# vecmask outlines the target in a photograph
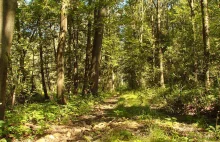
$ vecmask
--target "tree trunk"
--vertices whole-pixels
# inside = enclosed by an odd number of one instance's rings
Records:
[[[36,88],[34,80],[34,70],[32,70],[31,77],[31,93],[33,93]],[[34,68],[35,64],[35,54],[33,49],[32,51],[32,65]]]
[[[66,104],[66,102],[64,96],[64,56],[63,56],[64,54],[66,38],[67,28],[67,3],[63,0],[62,3],[61,12],[61,16],[60,29],[59,40],[57,52],[57,99],[59,104]]]
[[[43,42],[40,42],[39,50],[40,54],[40,66],[41,80],[44,93],[44,96],[45,100],[48,100],[49,98],[47,91],[47,88],[45,78],[44,68],[43,53]],[[40,27],[39,28],[39,35],[40,41],[44,40],[42,39],[42,35]]]
[[[141,0],[140,9],[141,17],[141,21],[140,34],[140,41],[141,47],[143,45],[143,41],[144,27],[144,19],[145,15],[144,8],[144,0]]]
[[[115,82],[114,84],[115,80],[115,75],[112,65],[109,70],[108,81],[108,86],[107,84],[108,88],[108,91],[113,92],[115,91]]]
[[[209,72],[210,56],[210,49],[209,32],[209,25],[208,8],[208,4],[207,0],[201,0],[201,9],[202,17],[203,33],[203,38],[204,54],[204,62],[205,66],[204,69],[204,73],[205,87],[206,91],[209,90],[210,86]]]
[[[159,57],[159,60],[160,64],[159,62],[160,70],[160,85],[163,89],[165,87],[164,80],[164,74],[163,59],[163,53],[161,45],[160,41],[161,42],[160,36],[161,32],[161,22],[160,17],[161,15],[160,2],[161,1],[157,0],[157,5],[156,9],[157,15],[157,36],[156,45],[159,50],[159,55],[158,53]]]
[[[95,31],[93,44],[92,57],[91,74],[91,79],[92,83],[91,87],[91,91],[93,95],[98,95],[98,89],[99,75],[99,71],[101,56],[101,51],[103,35],[104,26],[103,19],[105,15],[106,11],[104,7],[99,6],[95,8],[94,15],[94,21]]]
[[[156,73],[156,66],[155,62],[156,64],[155,60],[156,62],[155,51],[156,42],[153,42],[152,45],[152,64],[153,76],[153,80],[152,78],[153,83],[155,83]],[[151,27],[152,31],[151,32],[153,40],[155,40],[155,19],[153,13],[151,16]],[[153,1],[154,0],[151,0],[152,7],[153,7]],[[151,7],[151,11],[153,11],[153,8],[152,9]]]
[[[5,106],[6,88],[7,70],[9,59],[10,54],[10,50],[12,43],[13,34],[14,24],[15,13],[16,5],[16,0],[0,0],[0,42],[0,66],[1,64],[0,71],[0,120],[4,120],[5,116]]]
[[[78,57],[79,43],[79,36],[78,38],[79,34],[78,27],[77,28],[74,35],[75,35],[75,39],[74,37],[75,41],[75,51],[74,49],[75,53],[75,57],[74,68],[74,90],[73,92],[76,96],[78,93],[78,85],[79,81],[78,74]]]
[[[66,65],[68,66],[66,66],[67,70],[67,74],[68,82],[66,87],[67,91],[70,95],[71,91],[72,85],[72,59],[73,61],[72,56],[72,47],[73,35],[72,30],[73,32],[73,22],[72,22],[73,20],[71,16],[69,14],[68,21],[68,37],[69,35],[68,42],[68,55],[67,55],[68,57]]]
[[[89,12],[88,16],[89,14],[88,18],[88,22],[87,29],[88,27],[87,34],[87,40],[86,53],[85,66],[84,77],[84,81],[83,85],[82,94],[84,96],[88,94],[89,92],[89,88],[88,90],[89,86],[88,87],[89,83],[89,73],[91,53],[91,35],[92,23],[90,17],[91,14]],[[91,5],[91,0],[89,0],[89,5]]]
[[[16,18],[15,27],[18,33],[17,36],[18,47],[20,56],[19,63],[20,63],[19,72],[20,72],[22,76],[21,75],[21,80],[18,80],[22,83],[24,83],[26,79],[26,72],[24,66],[25,66],[24,63],[25,58],[27,51],[24,49],[23,48],[20,44],[21,44],[21,40],[20,42],[21,37],[20,22],[20,18],[18,15]]]
[[[192,31],[193,36],[192,39],[193,37],[192,42],[193,42],[192,44],[192,48],[193,64],[193,68],[194,80],[197,85],[198,83],[198,69],[197,64],[199,63],[197,63],[195,45],[196,47],[196,40],[195,25],[195,15],[194,4],[194,0],[188,0],[189,5],[191,14],[191,17]]]
[[[47,91],[46,83],[45,79],[44,68],[43,53],[43,45],[42,44],[44,43],[41,42],[39,47],[40,57],[40,66],[41,80],[44,93],[44,96],[45,100],[49,99],[49,97]],[[43,40],[42,37],[41,29],[39,29],[39,34],[40,40]]]
[[[49,60],[48,58],[50,57],[45,57],[44,60],[45,58],[46,69],[45,70],[46,78],[47,82],[46,80],[47,83],[46,83],[48,87],[48,88],[51,92],[51,84],[50,79],[51,81],[50,77],[50,73],[48,72],[50,72],[49,67],[48,65],[50,61]]]
[[[43,48],[41,44],[39,48],[40,48],[40,66],[41,70],[40,68],[41,75],[42,87],[43,87],[44,95],[45,99],[49,99],[48,92],[47,94],[47,89],[45,79],[44,68],[43,53]]]

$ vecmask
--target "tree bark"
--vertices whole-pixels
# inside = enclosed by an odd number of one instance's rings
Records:
[[[41,76],[41,80],[44,93],[44,97],[45,99],[49,99],[48,92],[47,94],[47,89],[45,79],[44,68],[43,53],[43,48],[41,44],[39,48],[40,48],[40,66],[41,70],[40,68]]]
[[[31,93],[33,93],[36,88],[36,86],[34,80],[34,70],[32,70],[31,77]],[[35,53],[33,49],[32,51],[32,65],[34,68],[35,64]]]
[[[67,85],[66,89],[67,87],[67,91],[70,95],[71,92],[72,84],[73,75],[72,74],[73,67],[72,64],[72,41],[74,40],[72,30],[73,32],[73,17],[72,19],[71,14],[68,18],[68,36],[69,34],[68,43],[68,53],[67,66],[68,72],[67,70],[67,75],[68,81]]]
[[[145,15],[144,8],[144,0],[141,0],[140,9],[141,17],[141,21],[140,34],[140,41],[141,47],[143,45],[143,41],[144,27],[144,19]]]
[[[92,23],[90,17],[91,14],[89,12],[88,16],[89,14],[88,18],[87,33],[87,40],[86,53],[85,66],[84,77],[84,81],[83,85],[82,94],[84,96],[88,94],[89,92],[89,73],[91,53],[91,35]],[[91,5],[91,0],[89,0],[89,5]]]
[[[78,38],[79,34],[78,27],[77,28],[74,35],[75,35],[75,39],[74,37],[75,41],[75,50],[74,51],[75,55],[74,70],[74,91],[73,92],[76,96],[78,93],[78,85],[79,81],[78,72],[78,66],[79,68],[78,63],[78,58],[79,54],[78,56],[79,44],[79,36]]]
[[[44,93],[44,96],[45,100],[48,100],[49,98],[47,91],[47,88],[45,78],[44,68],[43,53],[43,42],[40,42],[39,48],[40,56],[40,66],[41,80]],[[42,36],[41,28],[39,26],[39,35],[40,41],[43,41]],[[40,19],[39,20],[40,22]]]
[[[18,48],[20,56],[19,63],[20,63],[19,72],[20,72],[22,76],[21,75],[21,80],[18,80],[22,83],[24,83],[26,79],[26,72],[24,66],[25,66],[24,63],[25,58],[27,51],[24,49],[23,48],[20,44],[21,44],[21,40],[20,42],[21,37],[20,22],[20,18],[18,15],[16,18],[15,27],[18,33],[17,36]]]
[[[156,64],[155,60],[156,62],[155,51],[156,42],[153,42],[152,45],[152,64],[153,76],[153,80],[152,78],[153,83],[155,83],[156,73]],[[157,41],[156,40],[155,35],[155,19],[153,13],[151,16],[151,27],[152,31],[151,32],[153,40]],[[151,4],[152,6],[150,7],[153,7],[153,0],[151,0]],[[151,11],[153,11],[153,8],[151,8]]]
[[[106,11],[107,10],[103,7],[101,7],[100,5],[96,7],[94,13],[94,22],[95,30],[93,45],[92,56],[91,73],[91,79],[92,83],[91,87],[91,91],[94,96],[98,95],[98,89],[99,75],[99,71],[101,56],[101,51],[103,35],[104,27],[103,19],[105,15]]]
[[[198,83],[198,67],[197,67],[198,65],[196,57],[196,49],[195,51],[196,45],[196,35],[195,31],[196,33],[195,28],[195,15],[194,4],[194,0],[188,0],[189,5],[190,9],[191,16],[192,32],[193,36],[192,39],[193,37],[192,42],[192,48],[193,64],[193,68],[194,80],[197,85]]]
[[[61,14],[60,31],[59,38],[59,42],[57,52],[57,99],[59,104],[66,104],[65,98],[64,95],[64,56],[63,56],[64,54],[66,38],[67,28],[67,2],[64,0],[62,1]]]
[[[201,0],[201,9],[202,17],[203,33],[203,38],[204,54],[204,65],[205,63],[204,70],[204,77],[205,87],[206,91],[209,90],[210,86],[209,67],[210,61],[210,49],[209,32],[209,23],[208,8],[208,4],[207,0]]]
[[[157,34],[156,39],[157,37],[156,41],[156,45],[159,50],[159,54],[157,55],[159,55],[159,59],[160,73],[160,86],[163,88],[165,88],[164,79],[164,74],[163,59],[163,53],[161,45],[160,41],[161,42],[160,36],[161,32],[161,22],[160,17],[161,15],[160,2],[161,1],[157,0],[157,5],[156,9],[157,15]]]
[[[10,50],[12,43],[13,34],[14,24],[15,14],[16,4],[16,0],[0,0],[0,42],[0,120],[4,120],[5,116],[5,106],[6,88],[7,70],[10,54]]]
[[[43,53],[43,45],[42,44],[44,43],[41,42],[39,47],[40,57],[40,66],[41,80],[44,93],[44,96],[45,100],[49,99],[48,93],[47,92],[47,88],[45,78],[44,68]],[[43,40],[42,37],[41,29],[39,27],[39,37],[41,41]]]
[[[50,57],[44,57],[45,63],[46,64],[45,71],[46,77],[45,77],[47,81],[46,82],[48,83],[46,83],[48,87],[48,88],[51,92],[51,84],[50,79],[51,81],[50,76],[50,72],[48,64],[50,63],[49,58]]]

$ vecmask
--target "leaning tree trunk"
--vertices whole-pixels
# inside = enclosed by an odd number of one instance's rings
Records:
[[[93,95],[98,95],[98,85],[99,75],[99,71],[101,56],[101,51],[103,35],[104,27],[103,19],[105,15],[106,11],[105,8],[99,6],[97,7],[96,8],[94,14],[94,19],[95,19],[94,23],[95,27],[95,31],[93,45],[92,56],[91,73],[91,80],[92,82],[91,91]]]
[[[209,25],[208,8],[208,4],[207,0],[201,0],[201,7],[202,19],[203,31],[203,35],[204,57],[204,64],[205,62],[204,73],[205,87],[206,91],[209,90],[210,86],[209,72],[210,56],[210,49],[209,32]]]
[[[66,38],[67,28],[67,4],[64,0],[62,1],[61,14],[61,20],[60,27],[59,42],[57,52],[57,99],[59,104],[66,104],[66,102],[64,96],[64,56],[63,56],[64,54]]]
[[[0,120],[4,120],[5,116],[5,106],[6,88],[7,70],[9,59],[10,54],[10,50],[12,43],[13,31],[14,27],[14,23],[16,4],[16,0],[0,0],[0,42]]]

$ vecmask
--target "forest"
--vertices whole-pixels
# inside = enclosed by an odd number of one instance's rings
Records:
[[[88,142],[122,142],[126,141],[135,142],[209,142],[220,141],[220,0],[0,0],[0,142],[16,142],[20,141],[53,142],[69,141]]]

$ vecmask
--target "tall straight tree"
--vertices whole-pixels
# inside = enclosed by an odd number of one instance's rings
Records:
[[[202,0],[200,1],[201,3],[201,9],[202,17],[203,33],[203,38],[204,54],[204,62],[205,66],[204,69],[204,73],[205,87],[206,91],[209,89],[210,85],[209,72],[210,56],[210,49],[209,32],[209,23],[208,8],[208,4],[207,0]]]
[[[84,78],[82,93],[83,96],[87,94],[88,94],[88,90],[89,74],[90,63],[91,57],[91,44],[92,46],[91,39],[92,34],[91,36],[92,31],[91,33],[92,28],[91,13],[89,9],[88,15],[87,34],[87,38],[86,53],[85,65]],[[89,0],[89,6],[91,6],[91,4],[92,0]]]
[[[98,87],[99,75],[99,71],[101,56],[101,52],[103,36],[104,26],[104,19],[103,21],[105,14],[106,16],[106,10],[101,1],[102,0],[99,0],[99,1],[95,8],[94,13],[94,37],[92,53],[92,57],[91,72],[91,80],[92,82],[91,91],[93,95],[97,95],[98,93]]]
[[[10,54],[10,50],[12,43],[13,32],[14,26],[15,13],[16,5],[16,0],[0,0],[0,42],[0,120],[4,120],[5,116],[5,106],[6,88],[7,70],[9,59]]]
[[[156,37],[156,45],[159,50],[159,63],[160,65],[159,64],[160,70],[160,85],[163,89],[165,87],[164,80],[164,72],[163,57],[163,53],[161,45],[161,7],[160,0],[157,0],[156,11],[157,22],[156,29],[157,29],[156,32],[157,30]]]
[[[65,44],[66,40],[67,26],[67,0],[62,0],[61,12],[60,17],[60,27],[59,40],[57,52],[57,95],[58,103],[61,104],[66,104],[66,102],[64,96],[64,58]]]
[[[191,20],[192,28],[192,32],[193,36],[191,37],[193,37],[192,42],[192,50],[194,69],[193,69],[195,81],[196,85],[198,82],[198,68],[197,66],[198,62],[197,64],[196,53],[195,47],[196,45],[196,35],[195,31],[196,33],[195,29],[196,31],[195,26],[195,10],[194,1],[196,0],[188,0],[189,5],[190,9]]]
[[[40,58],[40,66],[41,80],[44,93],[44,96],[45,100],[49,99],[48,93],[47,92],[47,88],[45,78],[44,67],[43,52],[43,44],[45,43],[41,42],[39,46]],[[40,40],[44,40],[42,38],[42,34],[40,26],[39,27],[39,36]]]

